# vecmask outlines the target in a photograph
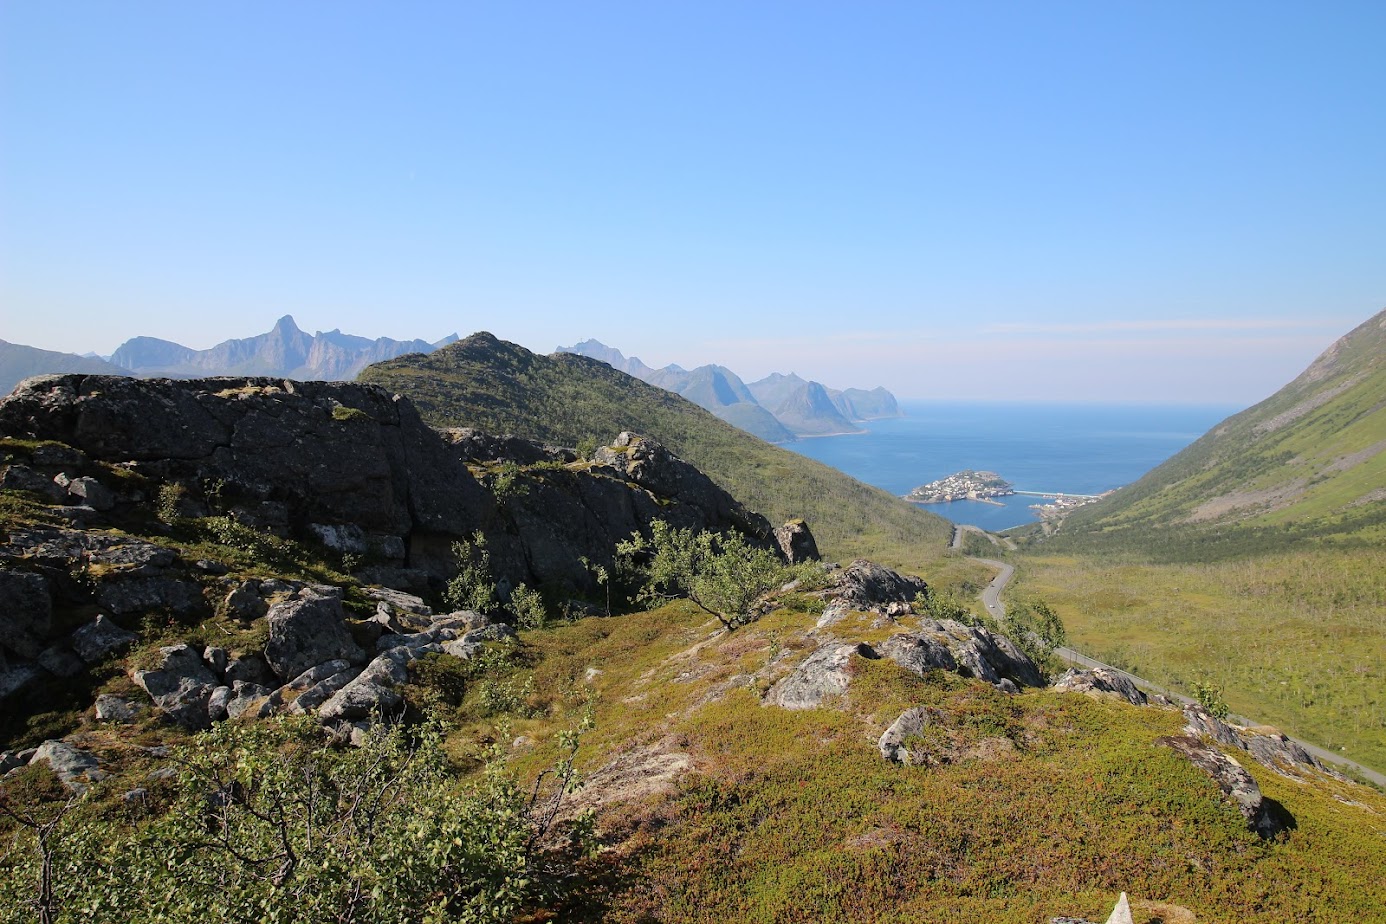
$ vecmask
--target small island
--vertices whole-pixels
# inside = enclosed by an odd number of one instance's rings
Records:
[[[960,500],[971,500],[999,504],[994,498],[1015,494],[1013,486],[995,473],[987,471],[965,470],[936,481],[916,487],[903,497],[910,502],[922,504],[945,503]]]

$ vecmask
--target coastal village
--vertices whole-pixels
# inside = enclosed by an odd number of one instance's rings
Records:
[[[918,504],[944,503],[959,500],[987,501],[997,503],[993,498],[1015,494],[1013,486],[995,473],[987,471],[966,470],[912,489],[904,498]]]
[[[1012,485],[993,471],[966,470],[912,489],[904,498],[916,504],[932,504],[966,500],[1001,505],[995,498],[1014,495],[1018,493],[1033,494],[1050,499],[1048,503],[1030,505],[1044,525],[1047,533],[1053,531],[1072,510],[1108,495],[1110,491],[1097,496],[1059,493],[1017,492]]]

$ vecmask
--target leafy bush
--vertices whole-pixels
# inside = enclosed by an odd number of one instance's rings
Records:
[[[543,629],[547,622],[547,610],[542,596],[539,591],[532,589],[522,583],[511,592],[509,607],[520,627],[530,629]]]
[[[469,610],[485,613],[492,611],[497,603],[496,584],[492,575],[489,553],[484,534],[477,530],[471,540],[460,540],[453,543],[451,548],[458,568],[457,574],[447,583],[444,593],[445,602],[456,609]]]
[[[539,898],[557,882],[540,853],[560,799],[577,780],[571,766],[577,735],[565,737],[549,789],[526,792],[493,761],[477,785],[460,789],[448,776],[441,729],[431,722],[413,730],[377,724],[362,748],[336,748],[309,719],[284,719],[248,724],[225,722],[172,755],[180,774],[167,795],[167,810],[130,809],[132,825],[99,814],[80,802],[24,804],[0,793],[0,813],[13,829],[0,896],[0,919],[63,922],[209,921],[322,922],[352,921],[397,924],[450,921],[503,922]]]
[[[650,559],[646,568],[648,592],[682,594],[719,621],[730,631],[753,620],[751,605],[765,593],[784,584],[789,571],[772,551],[753,546],[738,533],[719,534],[674,528],[664,521],[656,520],[651,523],[651,538],[648,542],[637,534],[617,547],[619,556],[648,551]]]

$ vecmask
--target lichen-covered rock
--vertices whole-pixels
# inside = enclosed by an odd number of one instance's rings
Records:
[[[845,695],[851,682],[853,657],[875,659],[879,656],[870,646],[863,643],[831,642],[820,647],[793,672],[775,683],[766,694],[762,705],[773,705],[788,709],[805,709],[818,707],[826,701]]]
[[[1053,685],[1057,691],[1082,693],[1096,699],[1109,698],[1118,698],[1133,705],[1142,706],[1147,704],[1147,697],[1125,673],[1110,668],[1099,668],[1090,670],[1069,669]]]
[[[791,564],[797,564],[809,561],[819,561],[820,555],[816,542],[807,524],[802,520],[796,519],[788,522],[774,530],[775,541],[784,559]]]
[[[1238,810],[1246,820],[1249,827],[1263,838],[1269,838],[1285,829],[1285,820],[1281,811],[1266,802],[1256,782],[1239,763],[1216,748],[1192,736],[1170,736],[1158,739],[1158,743],[1168,747],[1187,758],[1190,762],[1208,775],[1218,786],[1222,793]]]
[[[1224,745],[1237,748],[1248,753],[1261,764],[1283,776],[1298,779],[1307,771],[1341,778],[1339,774],[1326,766],[1296,742],[1277,731],[1267,728],[1254,729],[1232,724],[1212,716],[1200,704],[1192,703],[1184,707],[1185,734],[1207,737]]]
[[[953,620],[920,619],[918,633],[892,636],[882,647],[882,653],[906,669],[921,675],[929,669],[945,669],[996,685],[1008,680],[1021,686],[1038,687],[1043,685],[1043,678],[1037,666],[1007,638],[981,627],[969,626]]]
[[[905,711],[884,732],[878,742],[879,749],[884,759],[903,764],[918,764],[923,763],[922,755],[911,753],[906,743],[909,739],[918,738],[933,721],[932,713],[926,707],[915,707]]]
[[[265,659],[278,677],[291,680],[314,666],[338,659],[354,662],[365,661],[365,654],[353,639],[345,624],[345,615],[339,598],[308,594],[300,598],[277,604],[268,611],[269,637],[264,653]]]
[[[60,740],[50,739],[39,745],[29,763],[47,763],[68,790],[79,794],[85,791],[89,784],[105,778],[108,774],[101,768],[95,755]]]
[[[840,572],[837,581],[836,597],[854,609],[861,610],[876,609],[894,603],[910,604],[918,595],[927,592],[927,583],[916,577],[903,575],[882,565],[863,559],[857,559]]]
[[[437,645],[424,648],[397,647],[379,655],[358,675],[327,700],[317,712],[324,721],[354,721],[368,718],[374,713],[388,715],[399,709],[403,702],[403,696],[394,688],[408,681],[407,664],[429,650],[440,651]]]
[[[126,631],[103,614],[99,614],[94,620],[75,631],[70,638],[70,642],[77,655],[88,664],[94,664],[120,652],[136,642],[139,637],[134,633]]]
[[[208,710],[208,703],[219,682],[203,662],[199,651],[185,644],[160,648],[157,668],[150,670],[135,671],[132,678],[170,718],[190,729],[199,730],[209,727],[211,720]]]
[[[94,704],[94,714],[97,721],[125,724],[133,722],[143,708],[123,697],[110,694],[100,694]]]

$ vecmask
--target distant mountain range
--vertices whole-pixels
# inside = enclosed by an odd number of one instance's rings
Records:
[[[108,360],[43,350],[0,341],[0,394],[8,394],[21,379],[44,373],[80,372],[128,375],[138,377],[190,378],[221,375],[261,375],[303,380],[352,380],[367,365],[409,353],[427,353],[458,340],[456,333],[434,343],[421,340],[399,341],[388,338],[369,339],[335,330],[310,335],[299,329],[291,315],[284,315],[268,333],[247,338],[227,340],[208,349],[196,350],[168,340],[139,336],[124,342]]]
[[[834,390],[795,375],[775,373],[759,381],[746,384],[731,370],[719,365],[703,365],[689,371],[673,364],[654,370],[635,357],[626,357],[618,350],[591,339],[569,347],[558,347],[556,351],[592,357],[637,378],[683,396],[723,420],[770,442],[787,442],[803,437],[862,432],[856,422],[902,415],[894,396],[884,388]]]

